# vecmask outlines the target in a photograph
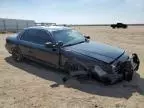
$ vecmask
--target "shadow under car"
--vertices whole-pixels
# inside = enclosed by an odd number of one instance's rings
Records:
[[[38,63],[28,60],[27,59],[20,63],[14,61],[11,56],[5,58],[5,61],[11,65],[21,69],[28,73],[35,75],[39,77],[48,80],[53,81],[56,83],[49,86],[53,88],[56,87],[60,86],[58,85],[63,85],[66,87],[70,87],[87,93],[94,94],[102,96],[116,97],[119,98],[127,98],[127,99],[132,96],[133,93],[136,92],[141,93],[139,94],[144,95],[144,79],[140,77],[140,76],[137,72],[135,75],[132,81],[128,82],[127,81],[123,81],[119,83],[112,85],[105,86],[105,85],[97,81],[93,80],[82,80],[78,81],[76,80],[72,82],[70,81],[66,82],[68,83],[63,83],[62,78],[67,75],[66,73],[59,70],[55,69],[45,66],[42,65]],[[27,68],[28,67],[30,68]]]

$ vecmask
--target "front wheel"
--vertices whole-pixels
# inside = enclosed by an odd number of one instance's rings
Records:
[[[19,48],[14,48],[12,51],[12,57],[15,61],[20,62],[23,60],[23,56]]]

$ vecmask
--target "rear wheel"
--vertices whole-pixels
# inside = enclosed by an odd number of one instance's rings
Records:
[[[14,48],[12,51],[12,57],[15,61],[20,62],[23,60],[23,56],[19,48]]]

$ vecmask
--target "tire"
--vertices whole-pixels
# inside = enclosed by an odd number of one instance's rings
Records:
[[[12,57],[15,61],[20,62],[23,60],[23,56],[19,48],[14,48],[12,51]]]

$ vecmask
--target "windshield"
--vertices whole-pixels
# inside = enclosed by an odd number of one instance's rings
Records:
[[[57,42],[59,41],[63,42],[64,45],[70,45],[80,43],[85,41],[85,38],[82,34],[75,30],[62,30],[58,31],[54,31],[53,33],[54,37]]]

